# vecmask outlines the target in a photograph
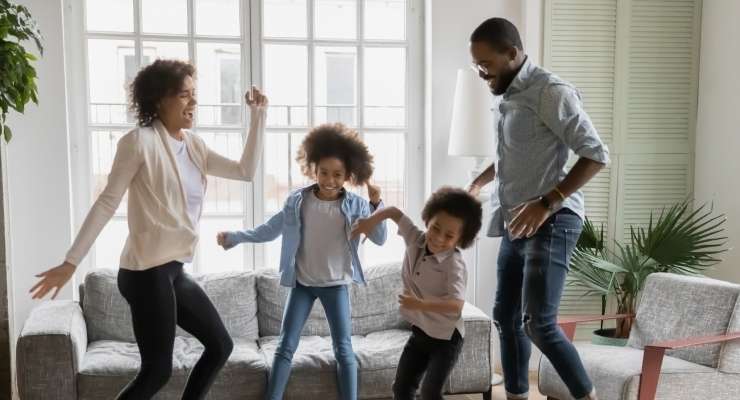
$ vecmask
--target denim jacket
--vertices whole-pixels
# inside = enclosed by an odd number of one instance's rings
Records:
[[[304,231],[301,215],[301,207],[304,196],[316,187],[316,184],[291,192],[286,200],[282,210],[271,218],[265,223],[251,230],[237,231],[226,233],[226,249],[228,249],[242,242],[261,243],[272,241],[282,234],[282,244],[279,271],[281,286],[296,287],[296,258]],[[357,219],[367,217],[375,210],[367,200],[351,192],[343,190],[341,206],[341,210],[345,218],[345,226],[346,236],[351,252],[352,260],[353,282],[365,284],[365,280],[358,254],[359,238],[351,239],[351,227]],[[382,245],[386,240],[387,231],[385,222],[378,223],[368,237],[371,241],[378,245]],[[377,208],[384,207],[381,201]]]

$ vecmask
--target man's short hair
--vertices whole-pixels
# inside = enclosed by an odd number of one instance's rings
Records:
[[[470,42],[484,42],[488,44],[494,49],[501,52],[505,51],[512,47],[523,50],[522,42],[518,31],[515,25],[503,18],[494,17],[486,20],[477,27],[471,35]]]

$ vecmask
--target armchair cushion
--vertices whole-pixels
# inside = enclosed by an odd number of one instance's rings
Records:
[[[629,347],[603,346],[586,343],[577,343],[576,347],[585,367],[594,383],[600,400],[636,400],[642,367],[643,351]],[[685,386],[695,386],[703,390],[703,386],[717,378],[718,372],[712,368],[673,357],[666,356],[663,361],[656,399],[673,399],[671,400],[706,398],[736,398],[732,397],[713,397],[706,394],[696,397],[685,393],[697,393],[692,390],[688,390]],[[542,357],[540,361],[539,384],[540,392],[560,400],[572,399],[568,390],[546,357]],[[740,391],[740,385],[734,388],[728,386],[726,390]],[[712,388],[713,393],[717,390],[722,390],[722,388]]]
[[[652,343],[686,337],[720,335],[725,334],[740,291],[740,286],[708,278],[691,277],[656,272],[648,277],[628,343],[630,347],[641,349]],[[718,367],[721,344],[712,344],[668,351],[667,355],[710,367]]]
[[[740,340],[734,340],[723,344],[721,351],[719,365],[719,370],[726,373],[740,374]],[[739,296],[734,308],[727,331],[729,333],[736,332],[740,332],[740,298]]]

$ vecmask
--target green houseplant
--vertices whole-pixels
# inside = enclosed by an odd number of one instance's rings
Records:
[[[646,226],[630,226],[630,243],[622,243],[615,241],[613,249],[605,245],[603,227],[597,228],[587,219],[570,263],[571,273],[574,284],[585,287],[588,294],[602,295],[602,314],[606,309],[606,299],[613,296],[618,314],[634,314],[647,277],[654,272],[666,272],[691,275],[699,275],[721,260],[717,257],[726,250],[724,232],[725,215],[714,215],[713,210],[705,205],[692,210],[690,200],[685,200],[660,211],[656,218],[652,211]],[[618,320],[614,338],[628,338],[632,324],[632,318]]]
[[[13,3],[7,0],[0,0],[0,133],[8,143],[12,137],[12,132],[6,124],[7,113],[12,109],[20,113],[24,113],[25,105],[31,101],[38,103],[36,82],[37,76],[35,69],[31,63],[37,59],[23,47],[22,41],[29,40],[33,41],[38,49],[42,53],[41,35],[36,23],[27,8]]]

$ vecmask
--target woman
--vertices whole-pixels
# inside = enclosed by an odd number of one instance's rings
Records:
[[[204,343],[204,353],[191,371],[182,399],[203,399],[231,353],[233,344],[216,309],[203,291],[183,270],[183,263],[191,262],[198,239],[198,225],[206,188],[206,175],[238,180],[250,181],[254,176],[262,150],[267,98],[254,87],[245,97],[250,110],[251,119],[248,137],[240,162],[227,159],[210,150],[202,139],[186,130],[192,127],[196,104],[194,80],[195,70],[191,64],[173,60],[158,60],[140,71],[131,86],[131,108],[136,114],[139,126],[120,139],[107,184],[88,214],[63,264],[36,276],[42,279],[30,290],[34,299],[43,297],[53,289],[53,299],[71,277],[99,234],[116,210],[124,194],[128,189],[128,218],[129,234],[121,256],[118,283],[119,290],[130,306],[134,333],[142,360],[138,375],[118,395],[117,399],[150,399],[166,384],[171,374],[173,348],[176,324]]]

